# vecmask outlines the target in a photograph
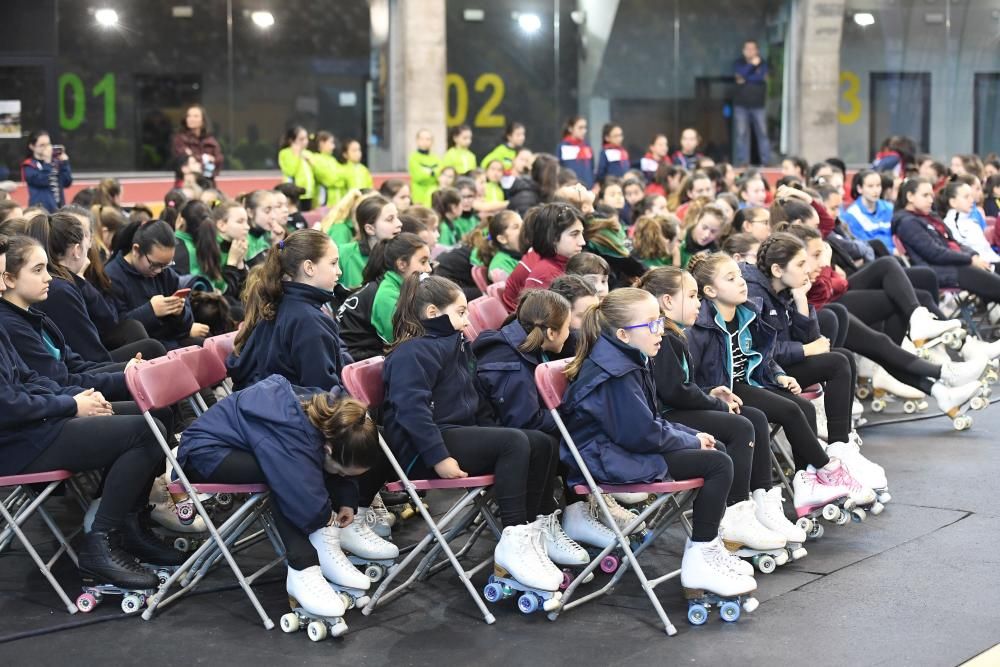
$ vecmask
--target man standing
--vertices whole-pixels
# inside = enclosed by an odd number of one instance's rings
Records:
[[[742,58],[737,60],[734,65],[735,90],[733,98],[734,142],[734,165],[741,167],[750,163],[750,135],[751,123],[757,139],[758,149],[761,164],[765,166],[770,163],[770,144],[767,136],[766,115],[766,88],[767,66],[761,58],[757,41],[747,40],[743,45]]]

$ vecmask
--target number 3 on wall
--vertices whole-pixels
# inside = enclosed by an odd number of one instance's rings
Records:
[[[838,115],[839,124],[850,125],[855,123],[860,119],[862,104],[858,96],[860,89],[860,81],[858,75],[851,71],[841,71],[839,81],[842,89],[840,109]]]
[[[495,113],[497,109],[503,100],[505,92],[505,85],[501,77],[495,73],[489,72],[479,75],[474,84],[474,90],[478,93],[484,93],[490,88],[492,92],[476,114],[473,123],[475,128],[501,128],[505,126],[506,120],[505,115]],[[468,115],[469,99],[469,92],[467,83],[461,75],[449,72],[446,76],[446,122],[448,127],[454,127],[465,123]],[[454,106],[452,106],[452,90],[454,90]]]

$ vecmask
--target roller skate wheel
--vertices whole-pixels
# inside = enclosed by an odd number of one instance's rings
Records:
[[[562,581],[560,584],[560,590],[566,590],[572,581],[572,575],[567,571],[562,571]]]
[[[914,414],[917,410],[917,404],[911,400],[906,400],[903,405],[903,412],[906,414]]]
[[[141,596],[133,594],[129,594],[124,596],[120,605],[123,612],[127,614],[136,614],[142,607],[142,601]]]
[[[192,523],[195,515],[195,509],[193,505],[187,502],[185,502],[176,506],[176,512],[180,521],[186,525]]]
[[[859,385],[856,390],[856,396],[859,400],[863,400],[867,399],[870,395],[871,391],[869,387],[865,385]]]
[[[783,549],[778,552],[778,554],[772,558],[774,558],[776,565],[781,566],[785,564],[791,560],[790,554],[787,549]]]
[[[880,503],[885,504],[889,503],[892,497],[888,490],[884,492],[880,493],[878,499]]]
[[[335,638],[340,637],[347,633],[348,629],[347,623],[342,619],[338,619],[335,623],[330,626],[329,632],[330,636]]]
[[[708,619],[708,609],[702,604],[693,603],[689,606],[688,615],[688,620],[692,625],[699,626],[705,624]]]
[[[870,515],[876,516],[880,515],[884,511],[884,506],[881,502],[877,500],[872,506],[869,511]]]
[[[298,615],[294,613],[287,613],[282,615],[279,621],[281,630],[286,633],[296,633],[300,628],[300,623]]]
[[[169,579],[170,573],[164,570],[160,570],[155,573],[158,578],[159,586],[161,587],[165,585]]]
[[[490,582],[484,589],[484,598],[489,602],[493,603],[497,602],[504,597],[502,588],[500,584]]]
[[[981,396],[976,396],[971,399],[970,404],[970,408],[973,410],[981,410],[987,407],[988,403],[986,399]]]
[[[954,429],[960,431],[969,429],[972,425],[972,421],[971,417],[961,415],[953,419],[953,425]]]
[[[797,527],[808,533],[812,531],[813,526],[813,522],[810,518],[806,517],[800,517],[796,523]]]
[[[184,537],[177,537],[174,541],[174,548],[182,552],[187,552],[190,545],[188,539]]]
[[[322,641],[326,638],[328,633],[326,624],[320,621],[311,621],[307,627],[307,633],[310,640],[314,642]]]
[[[851,512],[846,511],[842,511],[835,521],[836,525],[841,526],[845,525],[851,521],[852,517]]]
[[[756,610],[759,606],[759,601],[754,597],[749,597],[744,600],[742,605],[743,611],[747,613],[751,613]]]
[[[857,508],[851,511],[850,517],[854,522],[858,523],[862,522],[866,519],[867,515],[866,511],[861,508]]]
[[[815,523],[811,531],[809,531],[808,537],[809,537],[815,540],[822,538],[825,532],[825,529],[821,523]]]
[[[370,601],[370,597],[367,595],[363,595],[355,600],[355,608],[363,608],[367,606]]]
[[[233,496],[229,493],[220,493],[215,496],[216,502],[221,508],[227,508],[232,505],[233,501]]]
[[[584,577],[583,583],[589,583],[594,580],[595,576],[593,572],[589,572],[585,578]]]
[[[381,580],[385,574],[384,569],[380,564],[373,564],[368,565],[365,570],[365,575],[373,582],[377,582]]]
[[[402,520],[406,520],[412,517],[416,512],[412,505],[407,504],[400,512],[399,515]]]
[[[97,606],[98,602],[94,595],[90,593],[82,593],[76,600],[76,605],[78,610],[84,613],[89,613]]]
[[[840,508],[835,505],[829,504],[824,507],[822,511],[822,515],[824,519],[831,522],[836,521],[841,514]]]
[[[340,592],[339,594],[342,601],[344,605],[345,609],[350,609],[354,608],[355,604],[355,599],[350,595],[344,592]]]
[[[547,612],[551,612],[556,610],[560,608],[562,604],[561,602],[561,598],[555,597],[544,601],[542,605],[543,610]]]
[[[501,584],[502,596],[505,599],[510,598],[514,596],[516,592],[510,585],[506,584]]]
[[[777,566],[775,559],[771,556],[767,554],[755,557],[755,563],[759,571],[764,574],[769,574],[774,572]]]
[[[804,547],[800,546],[794,549],[790,548],[788,549],[790,556],[792,560],[798,560],[805,557],[808,553]]]
[[[873,399],[871,403],[871,407],[872,411],[876,413],[880,413],[885,410],[886,406],[886,402],[882,399]]]
[[[535,612],[538,608],[538,599],[534,594],[528,593],[524,593],[519,597],[517,602],[519,610],[524,614],[529,614]]]
[[[720,615],[723,621],[730,623],[737,621],[739,619],[741,612],[739,603],[734,601],[727,601],[720,606]]]
[[[608,555],[600,561],[600,569],[607,574],[611,574],[617,571],[620,563],[616,555]]]

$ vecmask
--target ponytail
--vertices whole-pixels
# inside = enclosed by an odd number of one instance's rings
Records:
[[[670,266],[666,267],[659,267],[652,269],[641,277],[638,287],[650,293],[659,301],[662,296],[666,295],[676,298],[684,298],[680,293],[683,287],[683,278],[685,271],[679,267]],[[665,325],[672,333],[681,338],[686,337],[683,331],[671,318],[665,318]]]
[[[521,219],[517,211],[505,210],[492,216],[485,229],[476,228],[471,244],[475,249],[483,266],[488,268],[494,257],[500,252],[506,250],[498,241],[499,235],[505,234],[513,222]]]
[[[426,308],[432,304],[441,311],[452,304],[463,294],[458,285],[445,278],[414,273],[403,282],[396,310],[392,318],[394,342],[390,350],[393,350],[405,341],[423,336],[425,332],[422,322]]]
[[[525,331],[527,337],[518,347],[519,351],[527,354],[539,351],[546,340],[548,329],[560,331],[570,314],[571,308],[570,303],[561,295],[553,291],[536,289],[530,289],[522,292],[514,316]]]
[[[612,335],[617,329],[629,325],[635,305],[654,298],[648,291],[636,288],[627,287],[613,290],[601,302],[590,307],[585,312],[577,340],[576,355],[566,368],[566,375],[570,381],[576,378],[598,339],[603,334]]]
[[[364,284],[380,280],[388,270],[397,271],[397,261],[402,260],[408,262],[413,255],[421,248],[426,247],[424,242],[417,234],[403,232],[396,237],[379,241],[372,249],[367,263],[364,269],[362,280]]]
[[[66,255],[70,247],[83,242],[85,232],[82,221],[74,214],[61,209],[49,216],[35,216],[29,224],[28,234],[37,240],[46,251],[48,258],[48,271],[52,274],[70,282],[74,281],[70,271],[56,260]]]
[[[123,256],[128,255],[134,245],[138,245],[140,254],[148,254],[156,246],[173,249],[176,242],[173,230],[169,224],[162,220],[154,220],[143,223],[137,222],[130,223],[121,230],[115,238],[115,251]]]
[[[930,181],[922,177],[910,177],[905,179],[899,187],[894,208],[895,211],[904,210],[908,204],[907,196],[916,193],[920,185],[926,184],[931,185]]]
[[[330,446],[332,459],[339,465],[345,468],[362,468],[369,469],[375,466],[381,458],[378,431],[374,422],[368,415],[365,405],[352,398],[333,399],[328,393],[319,393],[302,401],[303,410],[312,425],[322,433],[326,445]]]
[[[664,233],[664,225],[661,220],[649,215],[643,215],[636,221],[633,245],[635,255],[641,259],[649,259],[653,260],[666,258],[670,256],[669,240]],[[676,238],[677,232],[675,228],[673,237]]]
[[[222,279],[221,261],[221,251],[216,240],[216,234],[213,222],[213,211],[205,204],[199,200],[191,200],[185,204],[181,210],[180,217],[185,221],[185,230],[194,240],[196,251],[196,262],[201,273],[211,281],[217,281]]]
[[[353,221],[355,209],[359,203],[365,196],[359,189],[350,190],[345,196],[344,196],[329,210],[320,223],[320,229],[325,233],[329,234],[330,229],[337,224],[346,221]]]

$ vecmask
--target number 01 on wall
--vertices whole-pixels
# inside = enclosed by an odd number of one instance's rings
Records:
[[[474,117],[472,125],[476,128],[503,128],[506,123],[505,115],[496,112],[503,100],[505,92],[505,85],[502,78],[497,73],[487,72],[478,76],[473,87],[476,93],[488,93]],[[464,76],[450,72],[446,77],[446,123],[449,128],[467,123],[469,109],[469,89]]]

